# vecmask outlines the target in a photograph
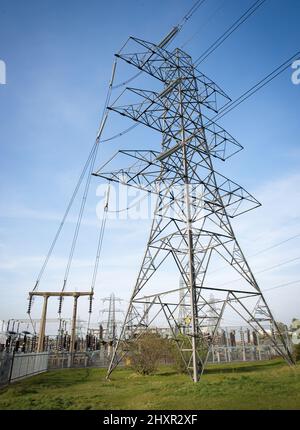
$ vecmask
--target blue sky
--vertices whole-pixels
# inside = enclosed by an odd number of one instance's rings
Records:
[[[7,84],[0,87],[1,139],[0,266],[0,319],[25,316],[27,291],[31,290],[45,254],[96,134],[111,71],[113,56],[131,34],[156,43],[178,22],[193,3],[189,0],[116,1],[106,2],[102,1],[54,0],[32,1],[0,0],[0,58],[7,64]],[[299,137],[300,87],[291,83],[292,70],[288,70],[267,87],[222,119],[221,123],[246,149],[217,168],[244,186],[262,202],[263,207],[234,222],[239,234],[246,256],[300,232],[300,154]],[[267,0],[264,5],[201,65],[201,70],[219,84],[234,99],[285,60],[299,50],[299,26],[300,4],[297,0]],[[113,291],[128,299],[147,239],[146,229],[150,222],[110,221],[107,228],[96,293],[97,300]],[[196,58],[254,2],[247,0],[207,0],[186,25],[171,47],[180,46],[197,33],[183,49]],[[75,256],[73,279],[77,289],[88,288],[95,251],[97,222],[95,211],[97,179],[93,179],[87,208],[86,219]],[[279,319],[288,320],[300,312],[299,285],[272,292],[268,298]],[[74,223],[69,222],[43,285],[56,289],[61,289],[68,242]],[[299,238],[249,261],[256,271],[299,255]],[[299,262],[259,277],[263,289],[299,278]],[[119,148],[129,148],[146,138],[145,129],[128,135],[101,148],[99,164]],[[122,122],[115,116],[109,130],[122,131]],[[176,283],[178,275],[161,274],[168,283]],[[87,307],[85,302],[80,311],[84,317]],[[124,80],[118,73],[116,82]],[[51,312],[55,315],[56,303]]]

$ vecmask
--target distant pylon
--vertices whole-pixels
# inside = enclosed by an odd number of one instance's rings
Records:
[[[117,338],[117,328],[118,322],[116,316],[117,313],[121,313],[124,312],[120,309],[116,309],[116,302],[120,303],[121,299],[115,297],[114,293],[113,293],[108,297],[102,299],[103,303],[108,302],[108,308],[102,310],[101,312],[103,313],[107,313],[107,319],[102,323],[103,325],[103,339],[106,341],[110,342],[115,343],[115,342]]]
[[[153,193],[157,198],[152,225],[145,253],[122,329],[108,371],[108,376],[128,352],[128,342],[133,342],[158,313],[165,316],[187,370],[194,381],[198,381],[203,371],[225,309],[229,308],[250,324],[253,329],[263,331],[277,352],[291,364],[293,360],[284,338],[279,334],[280,340],[265,330],[260,321],[252,314],[253,302],[260,299],[275,327],[276,323],[234,234],[230,219],[259,206],[259,202],[242,187],[214,170],[213,159],[225,160],[243,148],[229,133],[206,116],[211,112],[216,113],[221,100],[226,103],[230,99],[216,84],[195,68],[191,57],[179,48],[169,51],[158,45],[139,39],[131,37],[117,57],[121,59],[161,82],[164,88],[159,92],[128,87],[116,100],[109,109],[161,133],[162,138],[160,151],[140,149],[120,151],[115,155],[135,160],[132,167],[107,172],[102,167],[94,174],[103,178]],[[244,285],[237,289],[230,287],[221,288],[206,286],[206,275],[210,261],[217,256],[222,258],[244,279]],[[149,282],[152,277],[169,256],[173,260],[183,281],[184,289],[178,302],[178,289],[175,297],[174,289],[151,292]],[[189,301],[190,330],[187,336],[178,322],[178,309],[186,297]],[[141,312],[139,306],[147,302],[147,311]],[[210,297],[213,292],[217,298],[212,306]],[[130,336],[126,335],[129,324],[133,329]],[[207,337],[208,327],[212,335]],[[136,99],[132,105],[132,95]]]

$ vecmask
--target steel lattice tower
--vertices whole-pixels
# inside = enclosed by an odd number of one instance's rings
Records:
[[[274,326],[278,327],[239,245],[231,225],[230,219],[260,205],[258,201],[242,187],[215,171],[212,158],[225,160],[243,148],[234,138],[207,116],[207,112],[217,113],[220,102],[229,102],[229,98],[217,85],[195,68],[191,57],[180,49],[169,51],[162,46],[131,37],[117,57],[160,81],[163,86],[161,92],[132,88],[127,88],[108,109],[162,133],[161,150],[120,150],[115,156],[126,156],[135,162],[131,167],[106,173],[101,167],[95,175],[156,194],[157,198],[155,211],[146,250],[133,292],[121,334],[115,348],[108,372],[108,376],[126,354],[128,342],[134,341],[159,313],[164,315],[175,338],[182,358],[193,380],[198,381],[204,369],[211,346],[215,338],[225,307],[229,307],[256,330],[263,331],[278,353],[292,364],[293,359],[279,330],[275,333],[269,333],[253,315],[252,310],[259,299]],[[216,253],[235,269],[245,281],[246,286],[241,289],[207,287],[205,281],[210,259]],[[184,293],[178,294],[179,289],[146,294],[148,281],[168,257],[173,258],[184,283]],[[178,323],[177,315],[179,306],[184,302],[186,297],[189,301],[190,329],[188,335],[178,336],[182,329]],[[121,100],[129,93],[137,98],[135,104],[120,105]],[[209,298],[212,293],[219,297],[212,306]],[[148,301],[146,312],[140,312],[140,305]],[[212,335],[207,336],[207,328],[213,325]],[[155,310],[154,317],[149,319],[149,312]],[[132,327],[129,336],[127,326]]]
[[[117,338],[117,327],[120,323],[121,322],[117,321],[116,314],[122,312],[122,310],[116,308],[116,302],[120,303],[121,299],[114,297],[116,296],[112,293],[109,297],[102,299],[103,303],[108,302],[108,309],[104,309],[103,308],[102,313],[108,313],[107,320],[102,322],[103,324],[104,334],[103,336],[106,341],[115,343],[115,342]]]

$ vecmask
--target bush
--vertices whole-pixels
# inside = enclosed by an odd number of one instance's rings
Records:
[[[174,369],[179,373],[188,373],[188,371],[182,357],[183,356],[186,362],[189,362],[191,355],[191,344],[189,336],[183,334],[179,334],[175,340],[173,340],[172,350],[173,364]],[[208,351],[208,347],[202,342],[198,339],[197,345],[197,349],[199,356],[204,361],[206,357]],[[178,346],[184,350],[180,353]]]
[[[186,366],[182,358],[182,356],[178,347],[180,343],[181,347],[182,345],[187,348],[191,345],[190,344],[186,338],[185,340],[185,336],[180,335],[178,339],[172,341],[172,345],[171,349],[173,365],[174,369],[179,373],[188,373]],[[183,352],[183,355],[188,362],[188,358],[187,354]]]
[[[294,345],[294,357],[296,361],[300,361],[300,344],[296,345]]]
[[[143,375],[148,375],[154,373],[157,369],[160,362],[165,359],[168,354],[169,348],[169,342],[158,334],[149,331],[145,331],[139,338],[133,341],[129,348],[129,352],[130,364],[133,369],[137,372]]]

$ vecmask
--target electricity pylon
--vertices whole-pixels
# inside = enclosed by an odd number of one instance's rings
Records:
[[[109,297],[102,299],[103,303],[108,302],[109,302],[108,309],[104,309],[103,308],[102,313],[108,313],[107,320],[102,322],[103,323],[104,331],[103,337],[106,341],[115,343],[115,342],[117,338],[117,326],[119,322],[116,317],[116,313],[120,313],[124,312],[120,309],[116,309],[116,302],[117,302],[121,303],[121,299],[114,297],[116,296],[112,293]]]
[[[121,333],[116,345],[108,371],[108,376],[128,352],[128,343],[135,341],[159,313],[165,316],[187,369],[194,381],[198,381],[203,371],[225,309],[229,307],[256,330],[263,331],[269,338],[275,350],[291,364],[293,360],[285,341],[278,329],[278,336],[269,333],[252,314],[253,302],[260,298],[276,328],[275,321],[235,236],[230,219],[261,205],[258,201],[243,188],[214,170],[213,158],[225,160],[243,148],[234,138],[207,116],[209,112],[217,113],[220,103],[231,101],[224,91],[195,67],[190,56],[178,48],[169,52],[165,47],[131,37],[120,52],[116,56],[162,83],[162,91],[158,92],[135,88],[126,88],[109,109],[161,133],[161,150],[120,150],[115,157],[134,159],[132,167],[115,170],[107,173],[101,168],[94,174],[103,178],[153,193],[157,195],[156,205],[147,246]],[[215,255],[221,256],[243,279],[246,285],[238,289],[206,286],[205,280],[210,260]],[[149,282],[152,277],[168,257],[172,257],[184,282],[185,292],[178,297],[178,290],[167,290],[146,294]],[[188,334],[183,334],[177,318],[178,308],[187,296],[189,302],[190,328]],[[209,297],[212,293],[219,296],[212,307]],[[140,312],[139,306],[147,301],[148,305],[145,312]],[[126,95],[135,97],[135,103],[126,103]],[[126,334],[128,326],[133,327],[129,338]],[[208,327],[212,335],[206,336]]]

